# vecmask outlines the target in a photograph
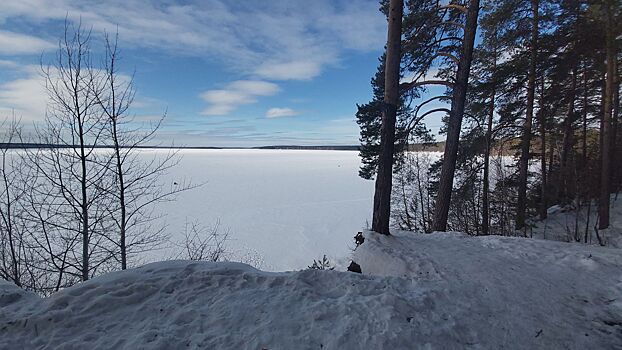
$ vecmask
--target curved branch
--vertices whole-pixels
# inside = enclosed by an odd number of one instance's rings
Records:
[[[442,107],[440,108],[436,108],[428,111],[418,118],[420,120],[429,115],[438,112],[442,112],[451,113],[451,112],[448,108]]]
[[[403,83],[399,86],[401,90],[409,90],[420,86],[427,85],[443,85],[452,88],[454,87],[454,83],[448,81],[442,80],[426,80],[426,81]]]
[[[439,112],[444,112],[449,113],[451,112],[448,108],[440,107],[442,108],[437,108],[427,111],[422,115],[412,122],[408,127],[408,133],[410,134],[416,125],[427,116],[434,113]]]
[[[420,109],[425,105],[435,100],[443,100],[441,99],[451,100],[451,98],[450,96],[442,95],[437,95],[421,103],[417,108],[417,114]]]
[[[439,11],[445,9],[455,9],[460,11],[464,14],[466,15],[468,12],[468,11],[467,7],[462,5],[456,4],[447,4],[449,5],[445,5],[438,8]]]
[[[416,107],[413,118],[408,124],[407,129],[410,130],[418,123],[420,122],[423,117],[417,117],[421,109],[424,106],[429,103],[436,100],[447,99],[449,99],[449,97],[445,95],[437,95],[421,103]]]

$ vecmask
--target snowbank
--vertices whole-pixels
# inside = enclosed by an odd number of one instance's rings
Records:
[[[378,349],[622,349],[622,257],[618,250],[535,240],[493,237],[477,238],[451,233],[427,235],[399,232],[389,238],[365,232],[366,241],[355,251],[354,260],[361,264],[364,275],[346,272],[309,270],[294,272],[267,273],[243,264],[176,261],[150,264],[140,268],[105,275],[62,291],[45,300],[0,281],[0,349]]]
[[[410,293],[416,288],[410,280],[376,278],[345,272],[308,270],[297,272],[273,273],[262,272],[244,264],[175,261],[150,264],[137,269],[108,274],[62,291],[46,299],[39,299],[4,282],[0,282],[0,300],[3,304],[0,315],[0,349],[194,349],[198,348],[217,349],[404,349],[411,348],[416,331],[408,319],[415,314],[411,304],[418,298]]]
[[[622,253],[617,249],[520,238],[492,236],[474,237],[458,233],[417,234],[409,232],[397,232],[392,237],[365,232],[365,242],[355,251],[354,258],[361,266],[362,272],[380,276],[399,276],[412,280],[423,306],[416,309],[413,321],[414,326],[419,329],[415,339],[420,344],[432,344],[434,348],[537,349],[622,349]]]

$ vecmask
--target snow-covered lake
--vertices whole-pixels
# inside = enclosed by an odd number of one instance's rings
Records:
[[[353,245],[353,236],[364,227],[371,218],[374,182],[361,179],[357,174],[360,163],[357,151],[261,150],[181,150],[181,163],[170,174],[172,181],[179,181],[186,177],[196,183],[207,182],[203,186],[180,194],[175,202],[158,204],[158,210],[167,213],[167,229],[173,240],[182,238],[184,222],[197,220],[207,226],[211,226],[216,220],[220,220],[222,227],[231,229],[229,248],[240,256],[252,251],[264,258],[262,268],[266,270],[287,270],[304,268],[325,254],[333,261],[347,258]],[[146,157],[166,150],[143,150]]]

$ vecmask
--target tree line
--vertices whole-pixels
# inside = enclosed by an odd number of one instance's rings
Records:
[[[620,191],[622,174],[617,168],[622,162],[622,133],[619,129],[620,119],[620,42],[622,38],[621,4],[619,0],[534,0],[524,1],[510,0],[490,1],[386,0],[379,6],[388,18],[388,42],[377,71],[372,79],[373,101],[358,106],[356,117],[361,129],[361,176],[376,181],[372,230],[388,235],[390,225],[404,229],[426,231],[458,230],[472,234],[528,235],[533,221],[547,218],[547,208],[556,205],[586,212],[586,223],[573,228],[572,239],[587,242],[593,231],[599,242],[603,243],[600,231],[609,227],[612,194]],[[434,137],[424,123],[432,115],[440,115],[443,121],[444,151],[440,159],[408,151],[412,144],[432,143]]]

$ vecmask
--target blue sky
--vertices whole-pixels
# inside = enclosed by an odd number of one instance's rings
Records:
[[[358,128],[354,120],[356,104],[368,101],[371,95],[369,81],[375,70],[386,36],[386,23],[376,0],[337,1],[331,0],[234,1],[218,0],[119,0],[97,1],[45,0],[4,0],[0,5],[0,113],[5,117],[15,113],[28,126],[44,119],[46,100],[39,71],[39,60],[46,61],[54,51],[66,17],[72,24],[82,20],[83,27],[93,28],[93,50],[100,51],[104,32],[119,31],[123,73],[134,74],[137,94],[133,112],[138,118],[154,118],[167,111],[166,121],[158,135],[158,141],[180,145],[224,146],[250,146],[284,144],[318,145],[358,143]]]

